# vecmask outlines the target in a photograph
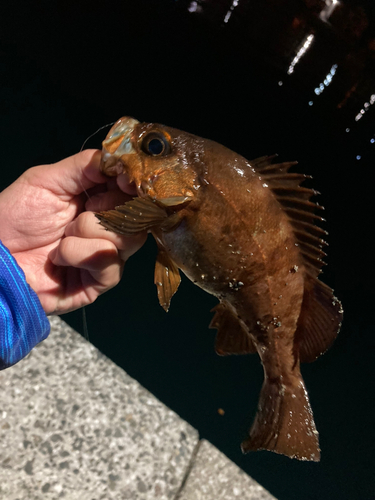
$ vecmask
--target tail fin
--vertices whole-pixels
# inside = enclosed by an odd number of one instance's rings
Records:
[[[249,438],[242,443],[242,449],[244,453],[261,449],[268,450],[301,460],[320,461],[320,453],[318,437],[307,393],[302,378],[297,386],[284,385],[281,379],[271,380],[266,378],[261,391],[258,408],[258,412],[249,434]]]

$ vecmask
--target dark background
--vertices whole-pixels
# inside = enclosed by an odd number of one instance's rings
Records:
[[[158,304],[152,276],[156,249],[151,239],[128,263],[121,284],[86,309],[90,341],[176,412],[279,499],[375,499],[374,357],[375,353],[373,239],[374,162],[375,106],[370,103],[375,90],[375,58],[374,1],[342,1],[325,23],[321,18],[324,0],[240,0],[237,6],[231,0],[99,2],[95,1],[19,2],[2,7],[0,22],[0,72],[1,188],[5,187],[31,165],[54,162],[78,151],[85,139],[99,127],[127,114],[143,121],[156,121],[216,140],[250,159],[277,151],[282,161],[299,159],[298,171],[314,175],[310,185],[323,193],[318,200],[326,208],[329,254],[322,278],[343,302],[345,312],[342,330],[333,348],[317,362],[302,367],[320,436],[322,456],[320,464],[299,462],[264,451],[243,456],[239,447],[254,417],[263,375],[257,356],[219,357],[214,353],[214,331],[208,329],[215,300],[184,279],[167,315]],[[286,72],[310,32],[315,38],[290,75]],[[67,322],[82,332],[82,311],[63,316]],[[314,92],[335,63],[337,71],[320,96]],[[102,130],[86,147],[99,147],[107,132]],[[362,108],[362,119],[354,120]]]

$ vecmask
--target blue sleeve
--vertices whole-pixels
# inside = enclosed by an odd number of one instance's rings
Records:
[[[0,241],[0,369],[6,368],[18,362],[30,352],[32,348],[47,337],[50,331],[50,325],[46,315],[41,305],[37,295],[27,283],[24,273],[7,249]]]

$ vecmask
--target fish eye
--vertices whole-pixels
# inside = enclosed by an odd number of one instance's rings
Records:
[[[143,152],[151,156],[164,156],[170,153],[170,144],[166,137],[161,133],[156,132],[152,132],[144,137],[142,141],[141,148]]]

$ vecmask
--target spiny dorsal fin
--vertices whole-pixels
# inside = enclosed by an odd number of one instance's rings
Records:
[[[250,161],[250,165],[261,175],[283,174],[287,173],[290,167],[299,163],[295,161],[293,162],[273,163],[273,159],[277,158],[277,154],[269,156],[263,156],[256,159]]]
[[[307,179],[311,179],[311,176],[297,173],[289,173],[289,168],[297,164],[297,162],[271,163],[277,155],[261,157],[250,162],[251,165],[259,175],[261,180],[265,182],[273,192],[277,200],[282,206],[289,218],[294,231],[296,240],[296,244],[300,246],[301,255],[307,271],[314,276],[318,276],[324,263],[322,258],[326,255],[322,249],[327,244],[321,236],[328,234],[318,227],[314,225],[314,221],[324,221],[324,219],[314,213],[316,209],[325,209],[316,203],[310,201],[311,197],[319,193],[313,189],[301,187],[301,183]]]

